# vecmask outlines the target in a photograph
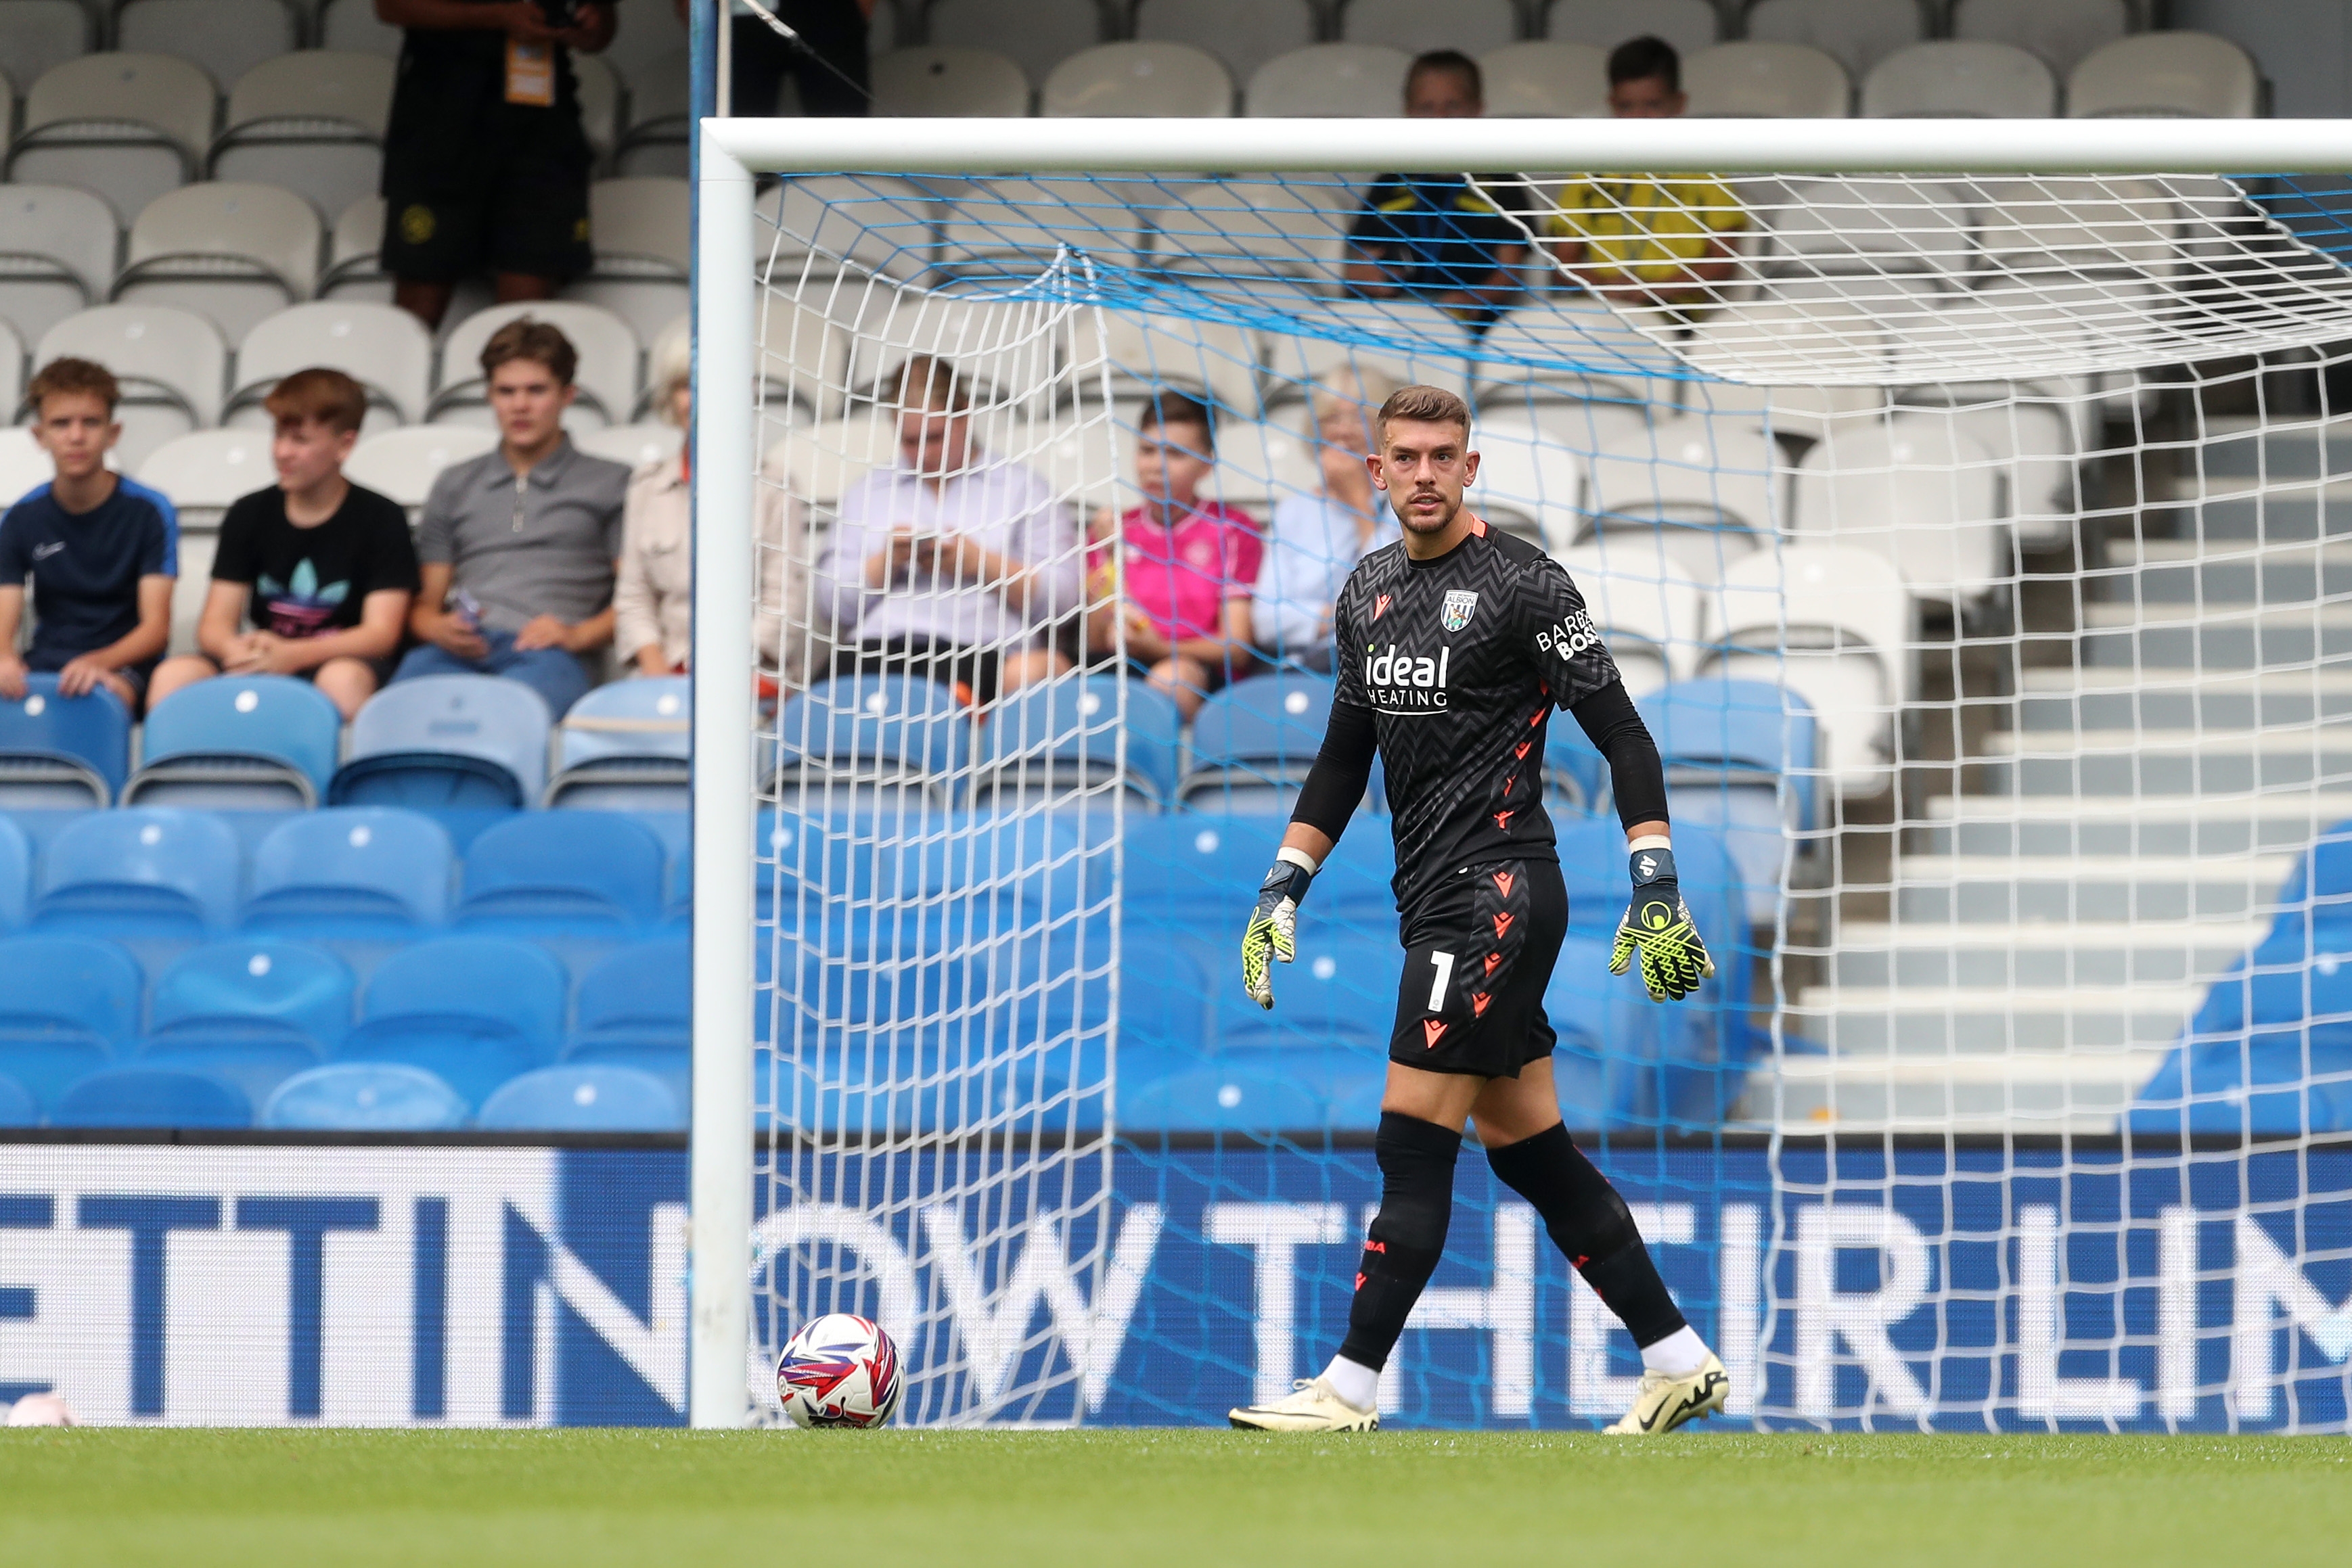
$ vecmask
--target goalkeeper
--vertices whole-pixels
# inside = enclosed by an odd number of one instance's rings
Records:
[[[1345,1340],[1326,1371],[1281,1400],[1231,1411],[1234,1426],[1279,1431],[1375,1429],[1379,1375],[1443,1252],[1465,1120],[1473,1121],[1496,1176],[1535,1207],[1553,1239],[1640,1345],[1644,1369],[1633,1406],[1611,1431],[1661,1434],[1722,1407],[1729,1380],[1671,1300],[1622,1198],[1568,1136],[1558,1106],[1542,998],[1568,924],[1567,899],[1539,771],[1550,710],[1568,708],[1608,760],[1630,846],[1633,894],[1612,955],[1614,973],[1635,962],[1654,1000],[1685,998],[1714,969],[1677,887],[1661,758],[1567,572],[1535,547],[1490,528],[1463,504],[1477,468],[1465,402],[1441,389],[1415,385],[1390,396],[1377,416],[1370,472],[1402,525],[1404,538],[1364,558],[1334,606],[1338,688],[1328,732],[1243,939],[1243,983],[1260,1006],[1274,1006],[1270,961],[1291,959],[1297,907],[1365,792],[1376,749],[1384,764],[1393,821],[1403,967],[1376,1145],[1383,1197],[1364,1246]]]

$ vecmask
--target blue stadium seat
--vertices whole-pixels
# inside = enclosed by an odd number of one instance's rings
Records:
[[[0,940],[0,1071],[16,1079],[44,1105],[50,1103],[68,1083],[110,1064],[117,1050],[129,1042],[138,1029],[142,978],[137,965],[124,950],[110,942],[86,937],[29,936]]]
[[[467,1102],[442,1079],[423,1069],[390,1063],[332,1063],[300,1073],[280,1084],[263,1107],[258,1125],[276,1130],[412,1133],[453,1130],[465,1124]]]
[[[540,947],[502,937],[472,936],[435,939],[398,952],[375,971],[363,991],[358,1025],[332,1054],[338,1061],[395,1063],[424,1068],[440,1076],[470,1104],[478,1104],[502,1082],[554,1060],[562,1028],[568,980],[561,965]]]
[[[1564,712],[1554,712],[1548,725],[1544,759],[1546,806],[1553,817],[1599,815],[1612,797],[1607,764],[1574,717]]]
[[[122,803],[222,809],[310,810],[324,800],[335,768],[342,721],[336,706],[308,682],[283,675],[225,675],[184,687],[157,705],[145,719],[142,745],[142,765],[122,790]]]
[[[1671,814],[1676,825],[1705,824],[1719,830],[1743,876],[1750,921],[1760,925],[1775,921],[1790,836],[1815,826],[1817,726],[1810,705],[1801,695],[1768,683],[1715,678],[1675,683],[1642,698],[1636,705],[1658,745],[1666,771]]]
[[[475,840],[466,857],[458,919],[463,924],[547,932],[597,931],[656,922],[662,912],[667,857],[660,840],[648,829],[624,815],[603,812],[524,813],[489,829]]]
[[[691,755],[691,679],[683,675],[619,680],[592,690],[569,710],[558,728],[558,771],[545,790],[545,804],[551,808],[638,811],[687,810]]]
[[[2324,1134],[2352,1131],[2352,1020],[2339,1018],[2283,1027],[2252,1027],[2217,1037],[2186,1034],[2136,1096],[2126,1120],[2134,1135],[2179,1137],[2201,1134],[2252,1135]]]
[[[972,723],[969,714],[946,685],[913,676],[876,674],[838,677],[786,700],[778,715],[776,750],[763,768],[763,789],[785,807],[804,810],[865,810],[917,794],[941,809],[956,804],[970,756]]]
[[[1331,679],[1288,670],[1244,680],[1208,698],[1195,717],[1192,740],[1192,763],[1180,788],[1181,800],[1195,808],[1239,813],[1288,813],[1323,742],[1335,685]]]
[[[628,1067],[572,1062],[527,1072],[500,1086],[482,1103],[474,1121],[484,1130],[541,1132],[684,1132],[688,1125],[685,1107],[663,1079]]]
[[[181,1128],[223,1129],[249,1127],[254,1123],[251,1103],[236,1086],[206,1073],[143,1066],[105,1069],[78,1080],[61,1093],[50,1110],[49,1124],[61,1127],[163,1129]]]
[[[1287,822],[1281,817],[1203,815],[1140,820],[1128,823],[1123,864],[1123,907],[1129,923],[1223,931],[1247,914],[1247,906],[1281,842]],[[1348,832],[1316,878],[1309,904],[1320,918],[1394,929],[1393,841],[1385,823],[1365,822]]]
[[[1001,702],[982,728],[974,765],[971,804],[975,810],[1006,810],[1036,802],[1083,807],[1113,782],[1123,783],[1140,805],[1156,811],[1172,803],[1175,793],[1181,718],[1171,699],[1142,683],[1108,675],[1073,675],[1024,689]],[[1126,757],[1123,768],[1119,754],[1122,694],[1125,705]]]
[[[156,982],[151,998],[148,1032],[139,1047],[139,1059],[146,1064],[208,1072],[235,1083],[257,1105],[286,1078],[317,1065],[351,1028],[355,983],[350,968],[334,955],[295,942],[263,939],[220,943],[189,951],[172,962]]]
[[[14,931],[26,923],[34,854],[29,839],[14,820],[0,815],[0,931]]]
[[[0,1073],[0,1127],[28,1127],[39,1124],[41,1118],[41,1106],[30,1090],[13,1077]]]
[[[1122,1055],[1132,1046],[1200,1057],[1210,1049],[1214,988],[1202,963],[1183,948],[1155,940],[1140,932],[1124,937],[1119,971],[1119,1046]]]
[[[755,1075],[755,1099],[772,1113],[799,1127],[835,1134],[963,1134],[1092,1128],[1101,1125],[1102,1097],[1097,1090],[1074,1096],[1069,1052],[1019,1047],[982,1028],[925,1025],[909,1027],[810,1030],[788,1061],[761,1057],[764,1074]],[[775,1098],[766,1076],[778,1074],[795,1093]],[[1097,1070],[1087,1081],[1098,1085],[1103,1075]]]
[[[686,940],[659,940],[622,948],[602,960],[582,978],[575,999],[573,1033],[562,1056],[564,1061],[633,1067],[662,1078],[683,1100],[688,1087],[691,1044],[691,948]]]
[[[1280,1133],[1319,1131],[1326,1126],[1330,1110],[1324,1100],[1311,1089],[1282,1076],[1211,1065],[1163,1077],[1119,1091],[1118,1121],[1121,1132],[1129,1134],[1163,1133],[1235,1133],[1264,1136]]]
[[[111,805],[128,778],[132,719],[119,700],[103,688],[74,699],[59,696],[56,674],[28,674],[25,698],[0,702],[0,807],[19,810]]]
[[[254,851],[251,896],[244,911],[247,927],[343,936],[402,935],[446,923],[455,858],[447,831],[429,817],[398,809],[355,807],[332,809],[292,818],[273,830]]]
[[[39,928],[110,935],[195,936],[234,926],[241,876],[239,845],[234,833],[215,815],[167,808],[134,808],[93,813],[61,831],[43,855],[33,915]]]
[[[1384,1052],[1393,1030],[1402,953],[1393,935],[1380,936],[1317,920],[1311,913],[1300,924],[1296,961],[1288,966],[1276,965],[1272,977],[1276,1007],[1270,1012],[1252,1002],[1239,986],[1238,926],[1234,935],[1234,956],[1226,969],[1225,983],[1213,988],[1219,1052],[1254,1046],[1278,1047],[1292,1044],[1335,1045]]]
[[[476,674],[445,674],[395,681],[368,701],[351,726],[350,758],[333,777],[329,797],[332,804],[467,810],[515,810],[537,804],[545,790],[550,716],[539,694],[519,682]]]

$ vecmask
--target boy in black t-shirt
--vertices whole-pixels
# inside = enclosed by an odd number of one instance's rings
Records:
[[[114,375],[96,362],[66,357],[45,365],[26,391],[36,413],[35,438],[54,461],[55,479],[27,494],[0,516],[0,698],[24,699],[26,671],[55,672],[60,695],[78,698],[103,686],[137,715],[155,660],[167,645],[176,559],[176,520],[167,501],[107,469],[106,455],[121,435],[114,415],[120,390]],[[28,650],[17,652],[29,576],[37,622]]]
[[[366,411],[366,393],[357,382],[337,371],[310,368],[281,380],[264,402],[276,424],[272,451],[279,486],[239,497],[223,519],[211,583],[196,634],[201,653],[167,661],[154,674],[155,702],[189,684],[221,674],[293,675],[311,681],[350,719],[387,678],[419,578],[416,557],[403,509],[389,498],[350,484],[341,474]]]

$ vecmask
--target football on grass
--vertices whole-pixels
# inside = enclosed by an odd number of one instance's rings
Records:
[[[858,1316],[836,1313],[813,1318],[790,1339],[776,1366],[778,1392],[785,1412],[799,1427],[872,1427],[886,1424],[895,1412],[902,1394],[898,1351],[889,1335],[875,1322]]]

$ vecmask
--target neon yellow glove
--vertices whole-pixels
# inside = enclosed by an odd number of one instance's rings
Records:
[[[1618,930],[1609,967],[1612,974],[1624,974],[1637,951],[1640,956],[1642,979],[1653,1001],[1685,998],[1716,968],[1681,894],[1672,851],[1653,849],[1636,852],[1631,857],[1634,888],[1630,906]]]
[[[1242,945],[1243,976],[1245,993],[1262,1008],[1271,1010],[1274,1003],[1269,963],[1275,958],[1286,964],[1295,960],[1297,912],[1311,883],[1313,873],[1290,862],[1277,861],[1263,881]]]

